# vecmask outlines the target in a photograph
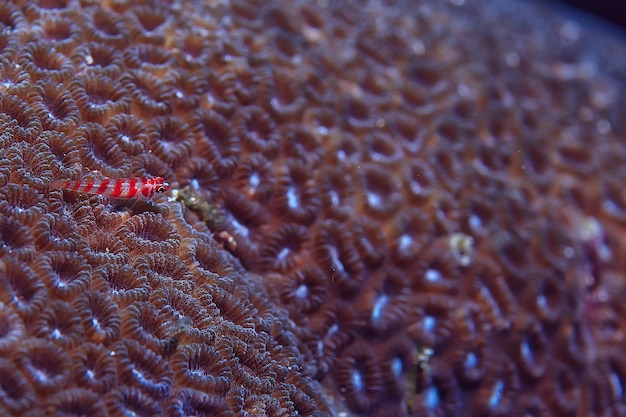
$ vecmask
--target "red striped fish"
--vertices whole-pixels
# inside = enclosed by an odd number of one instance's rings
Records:
[[[161,177],[150,178],[146,177],[134,177],[132,178],[123,178],[80,181],[60,181],[52,184],[53,187],[60,188],[67,190],[101,195],[114,198],[127,199],[131,199],[141,197],[150,198],[158,193],[164,193],[170,189],[170,185]]]

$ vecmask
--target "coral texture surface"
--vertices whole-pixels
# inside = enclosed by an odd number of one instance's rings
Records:
[[[18,0],[0,3],[0,415],[32,416],[626,416],[626,276],[626,144],[626,42],[587,31],[577,23],[524,3],[469,0],[232,1]],[[127,201],[57,188],[56,181],[138,177],[165,177],[172,189],[151,199]]]

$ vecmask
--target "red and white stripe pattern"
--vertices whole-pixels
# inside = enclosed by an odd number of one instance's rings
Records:
[[[72,191],[101,195],[114,198],[127,199],[140,198],[138,197],[150,198],[158,193],[164,193],[170,189],[170,185],[161,177],[156,177],[152,178],[146,177],[135,177],[131,178],[125,178],[79,181],[62,181],[53,183],[53,187],[60,188]]]

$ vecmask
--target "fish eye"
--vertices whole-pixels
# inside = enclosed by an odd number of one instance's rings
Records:
[[[162,185],[158,185],[156,188],[156,193],[164,193],[166,191],[166,187]]]

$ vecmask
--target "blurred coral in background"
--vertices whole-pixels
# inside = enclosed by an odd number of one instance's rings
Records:
[[[0,414],[20,416],[587,416],[625,416],[626,230],[626,46],[624,40],[588,30],[535,4],[472,0],[232,1],[15,0],[0,5]],[[163,177],[173,188],[169,194],[129,203],[50,187],[53,181],[135,177]]]

